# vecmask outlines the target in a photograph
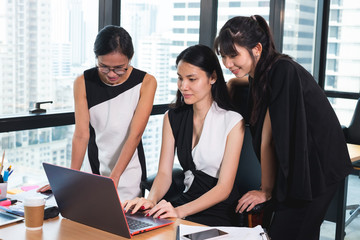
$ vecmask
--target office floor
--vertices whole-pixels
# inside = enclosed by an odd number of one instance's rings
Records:
[[[356,175],[350,175],[348,181],[348,188],[347,205],[359,204],[360,202],[360,178]],[[345,229],[346,234],[345,236],[345,240],[356,240],[360,239],[360,213]],[[325,221],[322,225],[321,227],[320,240],[331,240],[335,239],[335,223],[327,221]],[[349,209],[346,213],[346,220],[349,216],[349,211],[350,213]]]

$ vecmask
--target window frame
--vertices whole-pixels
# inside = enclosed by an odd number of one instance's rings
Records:
[[[39,114],[16,114],[8,116],[0,115],[0,133],[6,132],[26,130],[48,127],[71,125],[75,123],[74,115],[74,111],[48,111],[50,112]],[[327,45],[330,9],[330,1],[326,0],[318,0],[318,9],[316,26],[314,66],[314,77],[317,81],[320,87],[324,90],[326,62]],[[200,0],[200,20],[199,43],[212,47],[214,39],[217,33],[216,31],[218,0]],[[280,52],[282,49],[282,45],[284,21],[285,0],[270,0],[270,28],[272,29],[277,48]],[[98,31],[108,24],[120,25],[121,9],[121,1],[115,0],[99,0],[99,22]],[[336,98],[356,99],[360,98],[360,93],[352,92],[331,91],[325,90],[325,94],[329,97]],[[154,105],[151,115],[163,114],[168,108],[168,104],[162,104],[158,105]]]

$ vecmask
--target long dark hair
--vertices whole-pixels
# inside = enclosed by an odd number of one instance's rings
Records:
[[[98,32],[94,45],[94,52],[96,57],[100,56],[105,55],[112,52],[118,52],[123,54],[129,59],[133,58],[134,51],[132,39],[128,32],[123,28],[119,26],[112,25],[108,25]]]
[[[253,124],[257,121],[259,115],[260,107],[268,101],[269,93],[269,84],[268,73],[275,61],[282,57],[289,57],[280,53],[276,50],[273,38],[269,27],[265,19],[258,15],[253,15],[255,16],[247,17],[240,16],[229,19],[221,29],[218,36],[215,40],[214,47],[217,54],[226,55],[237,55],[235,44],[240,46],[246,48],[255,63],[255,58],[251,50],[260,42],[262,46],[262,50],[260,58],[256,66],[255,71],[254,78],[251,82],[251,94],[253,102],[253,106],[251,112],[250,123]]]
[[[204,45],[198,45],[190,46],[184,50],[177,56],[176,63],[176,68],[180,61],[186,62],[193,65],[198,67],[206,73],[208,77],[215,73],[217,78],[215,82],[211,87],[211,91],[213,99],[218,105],[220,107],[226,110],[233,110],[230,100],[229,94],[226,85],[221,67],[218,59],[216,55],[212,50],[212,49]],[[178,89],[176,96],[175,104],[172,104],[171,107],[177,108],[185,105],[181,93]]]

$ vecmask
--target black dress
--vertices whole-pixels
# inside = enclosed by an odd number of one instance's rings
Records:
[[[296,206],[300,208],[322,196],[333,186],[345,178],[353,170],[341,126],[333,109],[323,91],[309,73],[301,66],[289,58],[282,58],[274,63],[268,74],[270,82],[270,94],[261,108],[258,120],[251,128],[254,148],[259,159],[261,159],[260,153],[262,129],[266,112],[269,108],[277,169],[277,173],[273,196],[279,203],[283,203],[287,206]],[[314,213],[311,218],[321,223],[325,213]],[[327,204],[334,195],[330,194],[322,204]],[[253,104],[250,96],[249,101],[250,110]],[[326,211],[327,205],[322,212]]]
[[[192,155],[192,145],[193,123],[193,111],[192,106],[186,105],[177,109],[170,109],[168,113],[170,123],[175,141],[175,146],[177,151],[177,155],[184,172],[191,170],[194,176],[194,179],[188,191],[182,194],[175,201],[171,202],[174,207],[182,205],[192,201],[198,198],[202,195],[207,192],[217,184],[218,179],[211,176],[200,170],[196,170]],[[235,207],[239,198],[239,194],[236,188],[234,187],[228,198],[224,201],[217,204],[205,210],[190,216],[185,219],[210,226],[226,226],[235,225],[237,220],[236,219]]]

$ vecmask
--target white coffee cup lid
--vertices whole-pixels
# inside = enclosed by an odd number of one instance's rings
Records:
[[[24,199],[24,203],[23,201],[24,206],[40,206],[45,204],[45,199],[43,197],[37,196],[31,196],[33,197],[28,197]]]

